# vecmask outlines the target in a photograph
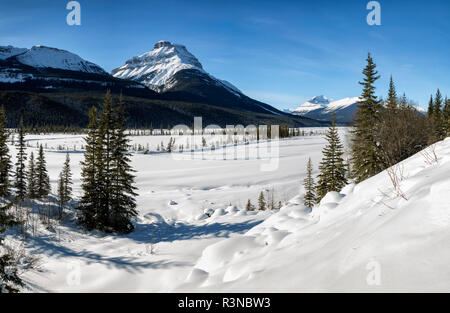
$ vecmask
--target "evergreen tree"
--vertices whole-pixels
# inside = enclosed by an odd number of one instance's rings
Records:
[[[404,92],[400,100],[400,108],[403,109],[407,109],[408,107],[408,101],[405,93]]]
[[[27,180],[28,178],[27,185],[27,190],[28,190],[27,194],[30,199],[34,199],[38,198],[38,188],[37,175],[35,161],[33,152],[31,152],[31,153],[28,166],[27,175]]]
[[[427,113],[427,116],[431,119],[433,116],[434,107],[433,96],[431,95],[429,102]]]
[[[346,174],[346,166],[343,159],[343,146],[340,141],[339,135],[335,126],[335,117],[333,112],[332,118],[332,122],[326,135],[328,143],[323,151],[323,158],[319,167],[320,172],[316,189],[317,197],[321,200],[329,191],[335,191],[339,192],[347,183]]]
[[[443,103],[442,96],[439,89],[438,89],[434,100],[433,117],[434,135],[435,133],[436,140],[440,140],[444,139],[445,134],[444,131],[445,130],[443,117],[442,106]]]
[[[10,158],[9,151],[7,144],[9,133],[6,129],[7,122],[4,107],[2,106],[0,110],[0,197],[6,197],[10,195],[10,182],[9,178],[11,167],[11,162]]]
[[[246,206],[246,210],[249,211],[253,211],[254,209],[254,207],[251,203],[250,199],[249,198]]]
[[[15,293],[19,292],[19,288],[24,285],[17,272],[17,268],[15,268],[15,262],[10,254],[4,254],[0,256],[0,293]],[[15,226],[19,224],[8,212],[12,205],[12,203],[0,207],[0,235],[4,233],[8,227]],[[4,238],[0,237],[0,252],[2,251],[1,246],[2,247]]]
[[[39,152],[36,164],[36,176],[37,190],[37,194],[38,198],[43,198],[47,197],[50,192],[50,182],[49,177],[46,166],[46,162],[42,144],[41,146],[40,144],[39,151]]]
[[[367,60],[367,66],[363,69],[364,79],[360,83],[363,87],[361,98],[363,99],[358,106],[354,123],[354,129],[352,132],[352,138],[351,157],[353,172],[353,176],[357,183],[381,172],[384,168],[380,151],[375,139],[376,127],[380,119],[381,105],[375,94],[375,88],[374,84],[379,78],[375,63],[369,53]]]
[[[72,175],[70,167],[70,157],[68,153],[67,152],[65,162],[63,166],[62,172],[63,186],[63,196],[62,200],[64,204],[70,201],[72,197]]]
[[[135,176],[132,174],[135,172],[131,166],[131,155],[128,151],[130,146],[128,137],[126,133],[126,126],[123,108],[123,99],[121,94],[119,104],[113,112],[113,119],[114,135],[112,141],[112,149],[111,180],[111,215],[112,217],[111,226],[113,230],[122,233],[130,233],[134,228],[131,219],[137,216],[135,197],[137,196],[135,189],[134,182]],[[172,139],[171,139],[171,148],[173,145]]]
[[[444,130],[444,133],[445,137],[449,137],[450,135],[450,99],[446,99],[448,98],[446,96],[444,103],[445,103],[443,111]]]
[[[99,203],[99,191],[97,183],[98,179],[97,166],[100,162],[98,154],[98,112],[96,108],[92,107],[89,112],[89,119],[88,132],[85,138],[86,143],[85,148],[84,161],[81,162],[82,170],[81,174],[82,178],[82,185],[83,194],[80,200],[78,222],[89,230],[93,229],[97,226],[98,213],[97,211]]]
[[[307,165],[307,176],[304,180],[304,187],[306,192],[304,198],[304,202],[305,206],[312,208],[314,206],[316,199],[315,191],[314,190],[315,186],[314,185],[314,180],[312,176],[312,174],[313,168],[311,159],[309,158]]]
[[[263,192],[261,190],[261,192],[258,199],[258,209],[261,211],[266,210],[266,204]]]
[[[18,150],[17,155],[15,178],[16,195],[19,200],[23,200],[26,195],[26,178],[27,180],[25,165],[26,159],[27,159],[25,143],[25,132],[23,122],[23,118],[21,118],[19,124],[18,136],[19,136],[18,140],[17,149]]]
[[[389,86],[388,97],[386,102],[387,106],[387,109],[395,110],[398,106],[397,100],[397,96],[396,92],[395,87],[392,76],[391,75],[390,80]]]
[[[99,119],[96,109],[91,109],[89,131],[86,140],[86,150],[85,159],[82,164],[83,194],[81,201],[79,222],[89,229],[98,229],[105,232],[129,233],[134,229],[131,219],[137,216],[135,198],[134,176],[129,153],[129,141],[126,131],[122,96],[120,97],[119,106],[114,109],[110,92],[108,91],[103,102],[102,111]]]
[[[70,159],[69,154],[66,154],[66,159],[61,172],[60,173],[58,183],[58,197],[60,209],[60,220],[62,217],[62,210],[63,206],[71,200],[72,189],[72,185],[70,165]]]
[[[59,219],[61,220],[63,216],[63,209],[65,196],[64,193],[64,181],[63,172],[60,172],[58,180],[58,186],[57,191],[59,206]]]
[[[112,177],[111,173],[113,160],[112,153],[112,143],[114,135],[114,123],[112,109],[112,99],[110,91],[108,90],[105,96],[102,106],[102,111],[100,115],[98,126],[97,151],[97,156],[98,162],[96,167],[97,177],[97,184],[99,191],[98,215],[97,226],[100,230],[107,232],[113,231],[110,228],[110,222],[112,218],[111,213]]]

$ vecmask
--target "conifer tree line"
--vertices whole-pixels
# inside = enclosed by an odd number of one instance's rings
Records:
[[[134,171],[130,164],[129,141],[126,132],[122,95],[117,105],[113,103],[110,91],[108,91],[99,112],[94,106],[89,113],[90,120],[86,140],[86,148],[85,157],[82,163],[82,186],[83,192],[78,209],[79,213],[79,223],[89,230],[96,229],[105,232],[130,233],[134,228],[131,220],[137,216],[135,198]]]
[[[89,229],[96,229],[107,232],[130,233],[133,229],[132,219],[137,215],[135,199],[134,171],[130,164],[129,141],[126,132],[122,96],[116,106],[113,102],[109,90],[100,111],[93,107],[90,111],[90,121],[86,141],[86,149],[85,158],[82,164],[82,183],[83,195],[79,203],[78,211],[79,223]],[[9,134],[6,128],[7,122],[3,107],[0,111],[0,196],[6,204],[0,207],[0,235],[9,227],[20,225],[22,221],[18,221],[8,212],[14,204],[21,204],[26,199],[44,199],[51,193],[50,181],[43,147],[41,144],[36,155],[33,151],[28,156],[25,139],[26,133],[22,118],[19,123],[18,136],[15,144],[17,149],[16,162],[13,169],[7,143]],[[23,284],[19,276],[11,255],[5,254],[0,256],[0,292],[17,292]],[[70,157],[68,153],[59,176],[57,188],[57,197],[59,205],[59,219],[63,218],[63,208],[72,198],[72,175],[70,167]],[[0,247],[3,241],[0,236]]]
[[[425,148],[430,144],[445,138],[450,114],[450,107],[445,108],[444,103],[448,100],[443,100],[439,90],[436,94],[436,99],[430,101],[427,117],[416,110],[404,94],[398,97],[394,81],[391,75],[389,85],[389,89],[386,102],[378,98],[375,93],[375,83],[380,77],[376,69],[376,65],[369,52],[366,66],[363,71],[362,91],[361,98],[353,125],[350,159],[352,171],[351,176],[356,182],[360,182],[400,162]]]
[[[13,169],[7,143],[10,132],[6,129],[7,121],[3,106],[0,110],[0,196],[2,204],[0,206],[0,235],[6,231],[10,227],[23,225],[24,221],[11,214],[11,209],[14,205],[20,209],[24,199],[43,199],[47,197],[51,191],[50,182],[43,146],[40,144],[37,157],[32,151],[28,157],[26,149],[25,139],[26,133],[22,118],[20,119],[18,133],[16,162]],[[11,254],[4,249],[3,243],[4,239],[0,236],[0,293],[9,292],[17,292],[24,284],[19,276],[15,261]],[[68,156],[61,175],[64,179],[63,186],[64,204],[70,199],[72,190],[71,186],[69,157]],[[10,176],[14,176],[13,180]]]
[[[435,97],[431,96],[426,116],[416,110],[404,93],[400,98],[397,93],[395,84],[392,76],[390,77],[387,97],[385,101],[377,97],[375,83],[380,77],[376,69],[376,65],[369,52],[367,60],[367,64],[363,71],[363,80],[359,83],[362,87],[361,101],[356,112],[351,133],[350,158],[346,163],[343,159],[344,151],[334,124],[334,116],[326,137],[328,143],[323,151],[323,158],[319,166],[319,172],[316,185],[312,176],[313,167],[310,159],[307,165],[307,175],[304,181],[305,194],[304,199],[305,206],[310,207],[319,202],[330,191],[339,191],[351,180],[357,183],[369,178],[415,154],[431,144],[450,136],[450,102],[448,98],[444,98],[438,88]]]
[[[437,89],[435,96],[431,95],[428,107],[427,115],[429,122],[431,126],[432,136],[430,139],[431,143],[442,140],[450,135],[450,100],[446,96],[444,99],[439,89]]]

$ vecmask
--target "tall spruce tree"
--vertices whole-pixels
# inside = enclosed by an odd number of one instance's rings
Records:
[[[70,201],[72,197],[72,183],[73,185],[72,178],[72,174],[70,166],[70,157],[68,153],[67,152],[65,162],[63,166],[62,172],[63,184],[63,203],[66,203]]]
[[[258,199],[258,210],[262,211],[265,210],[266,210],[266,204],[264,196],[264,194],[261,190],[261,192]]]
[[[313,167],[312,163],[311,158],[308,159],[307,168],[307,175],[305,179],[304,180],[304,185],[305,191],[304,202],[304,206],[312,208],[316,202],[315,187],[314,180],[312,176]]]
[[[391,74],[389,86],[388,97],[386,103],[387,110],[388,109],[394,110],[398,108],[397,94],[396,91],[392,76]]]
[[[444,133],[445,137],[449,137],[450,135],[450,99],[449,99],[446,97],[444,101],[443,118],[444,129]]]
[[[427,115],[428,118],[432,119],[433,117],[434,105],[433,96],[431,95],[428,106]]]
[[[442,109],[443,101],[442,96],[439,89],[437,89],[437,90],[434,101],[433,116],[433,121],[434,131],[435,137],[437,141],[444,139],[445,134],[445,130],[443,117],[443,113]]]
[[[27,177],[26,172],[26,167],[25,163],[27,158],[26,152],[25,141],[25,131],[23,123],[23,118],[21,118],[19,123],[18,136],[19,136],[17,146],[17,156],[15,177],[15,181],[16,195],[19,200],[23,200],[25,198],[27,190],[26,185],[26,181]]]
[[[108,90],[103,103],[101,113],[99,118],[96,110],[91,110],[90,115],[89,131],[86,140],[86,152],[82,172],[83,181],[82,185],[84,193],[80,203],[80,223],[90,229],[98,229],[105,232],[111,232],[128,233],[134,230],[131,219],[137,215],[135,201],[134,172],[130,164],[129,141],[126,132],[122,96],[118,108],[113,107],[112,97]]]
[[[111,206],[112,186],[111,182],[112,178],[111,172],[113,164],[112,163],[112,146],[114,135],[114,122],[112,110],[112,99],[110,91],[108,90],[105,96],[101,109],[98,127],[97,150],[97,160],[98,162],[96,167],[97,175],[97,183],[99,191],[98,216],[97,227],[104,232],[112,232],[111,223],[113,218],[111,215]]]
[[[408,100],[406,94],[407,93],[403,93],[402,98],[401,96],[399,105],[401,109],[407,109],[409,105],[408,104]]]
[[[0,110],[0,197],[6,197],[10,195],[10,171],[12,167],[7,142],[9,135],[9,133],[6,128],[7,124],[6,114],[5,113],[4,106],[2,106]]]
[[[121,94],[119,104],[113,112],[113,136],[111,142],[112,160],[110,169],[111,183],[111,212],[110,216],[112,217],[111,225],[114,230],[121,233],[130,233],[134,228],[131,219],[137,216],[135,197],[137,196],[135,189],[134,182],[135,176],[133,175],[134,171],[130,164],[131,162],[129,150],[130,146],[128,137],[126,133],[126,124],[123,106],[123,98]]]
[[[16,262],[15,262],[10,254],[6,253],[0,256],[0,293],[15,293],[19,292],[19,288],[24,285],[21,279],[18,275],[17,269],[15,266]],[[7,229],[9,227],[15,226],[19,224],[14,218],[8,211],[14,203],[11,203],[0,207],[0,235],[3,234]],[[0,236],[0,253],[5,250],[2,247],[4,239]]]
[[[364,77],[363,81],[358,83],[363,86],[361,98],[363,99],[358,106],[354,123],[354,128],[352,132],[352,138],[351,157],[353,173],[352,175],[357,183],[381,172],[384,168],[380,151],[375,138],[377,124],[380,120],[381,106],[380,102],[375,94],[375,88],[374,84],[379,78],[374,61],[369,53],[367,60],[367,64],[363,71]]]
[[[28,198],[33,199],[39,198],[38,197],[38,187],[37,176],[35,160],[33,151],[32,153],[31,151],[27,172],[27,194]]]
[[[72,188],[72,183],[70,165],[70,158],[68,152],[66,155],[66,159],[64,163],[63,168],[59,175],[58,184],[58,198],[60,210],[60,220],[62,217],[62,212],[63,206],[71,200]]]
[[[346,166],[343,159],[343,146],[341,143],[335,124],[335,116],[333,112],[332,117],[332,121],[326,136],[328,143],[323,150],[323,157],[319,167],[320,172],[316,189],[318,200],[321,200],[328,192],[333,191],[339,192],[347,183],[346,174]]]
[[[36,176],[37,190],[37,194],[38,198],[43,198],[47,197],[50,192],[50,182],[48,172],[47,172],[45,156],[42,145],[40,145],[39,150],[39,152],[36,164]]]
[[[78,222],[89,230],[92,230],[97,227],[98,209],[100,195],[99,194],[100,191],[97,184],[98,178],[98,173],[97,171],[98,163],[100,163],[98,150],[98,111],[96,107],[92,107],[89,112],[89,119],[88,132],[85,138],[85,146],[84,161],[81,162],[82,170],[81,174],[82,178],[82,185],[83,194],[80,200],[80,204],[78,208],[79,212],[78,217]]]

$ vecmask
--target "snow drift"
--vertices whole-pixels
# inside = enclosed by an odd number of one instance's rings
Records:
[[[302,195],[297,196],[278,212],[243,235],[220,241],[205,248],[189,278],[179,289],[183,291],[260,292],[434,292],[450,291],[450,183],[450,138],[400,163],[396,168],[401,178],[400,189],[404,197],[398,197],[386,171],[357,185],[348,185],[340,193],[332,192],[311,210],[303,205]]]

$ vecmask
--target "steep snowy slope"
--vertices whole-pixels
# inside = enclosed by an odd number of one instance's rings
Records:
[[[341,292],[345,291],[362,292],[450,292],[450,205],[450,138],[422,152],[406,160],[396,167],[400,180],[400,189],[395,190],[386,171],[357,185],[348,185],[339,193],[329,193],[312,211],[304,206],[301,195],[293,199],[277,213],[243,235],[220,241],[206,248],[183,286],[177,290],[194,290],[201,292],[219,291],[224,292],[260,291],[271,292]]]

